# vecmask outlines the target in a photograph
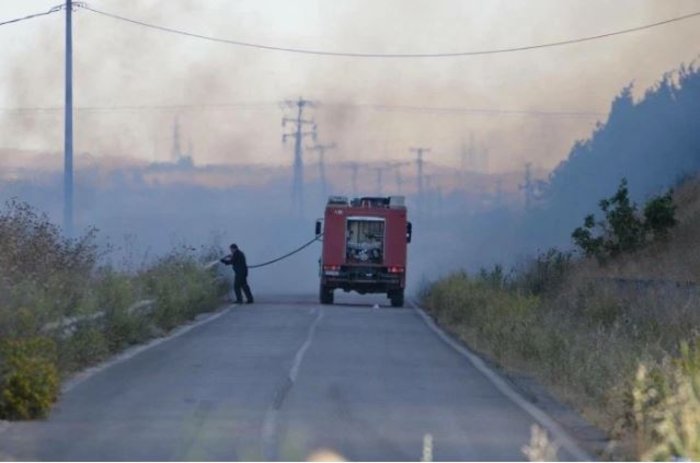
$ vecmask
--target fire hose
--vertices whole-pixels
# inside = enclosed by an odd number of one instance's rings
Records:
[[[248,266],[248,269],[252,269],[264,267],[278,262],[283,260],[299,252],[308,247],[315,242],[320,240],[323,234],[321,233],[313,238],[313,239],[307,242],[295,249],[281,256],[274,259],[257,264],[251,265]],[[207,269],[211,268],[217,264],[220,260],[214,260],[206,265],[205,268]]]

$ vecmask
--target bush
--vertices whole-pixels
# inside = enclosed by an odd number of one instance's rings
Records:
[[[673,203],[672,190],[665,195],[654,197],[646,204],[644,210],[645,228],[652,236],[656,240],[667,239],[670,229],[674,227],[677,223],[675,216],[676,211],[676,207]]]
[[[583,227],[578,227],[571,235],[575,243],[587,257],[595,257],[601,262],[624,253],[633,252],[640,249],[650,242],[667,237],[670,229],[676,225],[675,212],[672,197],[672,192],[650,199],[645,206],[643,216],[640,216],[637,205],[631,202],[626,179],[622,179],[617,191],[612,197],[600,201],[600,207],[605,216],[604,220],[596,222],[593,214],[585,217]],[[597,227],[601,233],[595,237],[593,233]]]
[[[127,346],[144,340],[165,329],[169,330],[202,312],[215,309],[223,288],[190,252],[190,248],[181,248],[137,273],[119,272],[108,267],[98,268],[99,250],[95,243],[95,229],[75,240],[62,237],[59,228],[25,203],[10,200],[0,212],[0,309],[0,418],[23,419],[43,416],[58,395],[59,373],[69,373],[96,363]],[[128,308],[142,298],[156,298],[156,307],[152,314],[130,313]],[[68,317],[85,317],[67,332],[57,323]],[[53,325],[55,341],[40,336],[48,329],[47,324]],[[203,249],[211,257],[214,249]]]
[[[104,334],[98,329],[87,324],[82,326],[78,326],[77,330],[69,337],[59,343],[59,364],[64,372],[72,372],[96,363],[106,358],[109,353],[109,347],[108,342]]]
[[[534,259],[528,262],[518,271],[514,280],[515,287],[527,294],[539,295],[556,292],[561,287],[573,266],[571,253],[565,252],[552,248],[545,252],[540,254]]]
[[[194,257],[183,251],[177,251],[162,259],[146,272],[144,276],[148,295],[156,299],[156,307],[154,318],[158,326],[166,330],[170,330],[184,321],[192,319],[199,313],[214,309],[218,303],[218,297],[221,293],[221,287],[213,278],[211,272],[204,270]]]
[[[25,339],[6,339],[0,342],[0,418],[13,420],[44,417],[58,397],[59,389],[59,376],[56,364],[56,346],[50,339],[36,337]]]
[[[91,299],[91,283],[95,263],[99,256],[98,249],[95,241],[96,233],[94,229],[74,240],[62,238],[59,228],[50,222],[46,216],[38,213],[27,204],[14,200],[6,203],[0,214],[0,321],[0,337],[22,335],[29,336],[36,335],[43,324],[78,313],[94,310],[94,303]],[[23,308],[30,308],[31,316],[18,321],[17,314]],[[19,326],[22,332],[14,331]]]
[[[149,337],[149,330],[145,320],[138,314],[131,314],[127,312],[130,306],[140,298],[138,286],[133,276],[120,273],[108,268],[103,268],[100,272],[95,287],[99,307],[106,312],[104,324],[104,332],[109,352],[115,353],[128,346],[143,341]]]
[[[129,346],[147,340],[151,334],[147,320],[137,314],[128,314],[125,309],[109,309],[107,313],[104,330],[108,351],[112,353],[116,353]]]

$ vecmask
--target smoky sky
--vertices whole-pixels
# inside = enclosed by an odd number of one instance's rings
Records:
[[[180,243],[196,246],[216,241],[223,251],[230,241],[239,242],[253,264],[277,256],[307,240],[324,206],[315,171],[316,154],[305,153],[307,213],[299,218],[290,209],[292,145],[282,143],[281,118],[294,115],[280,103],[302,97],[319,103],[304,116],[316,119],[320,143],[337,143],[326,159],[327,163],[411,161],[410,147],[429,146],[427,174],[435,174],[429,197],[431,214],[417,214],[413,186],[404,187],[416,233],[409,252],[411,288],[456,268],[508,263],[553,241],[565,243],[569,231],[562,229],[554,237],[537,227],[527,243],[517,225],[521,204],[517,187],[525,162],[531,162],[540,178],[567,157],[576,140],[589,137],[599,122],[604,124],[615,96],[630,83],[637,99],[665,73],[697,59],[698,19],[604,40],[522,53],[465,58],[400,60],[317,57],[235,47],[157,32],[80,10],[74,14],[75,79],[76,221],[79,229],[97,225],[104,241],[115,245],[114,260],[132,254],[143,260],[163,253]],[[92,0],[93,7],[132,18],[207,35],[273,45],[334,51],[386,53],[427,53],[491,49],[536,44],[615,31],[690,13],[699,7],[694,0],[528,0],[472,0],[222,1],[128,1]],[[63,14],[57,14],[0,28],[0,169],[20,169],[25,178],[0,184],[0,199],[17,196],[60,220],[63,134]],[[167,180],[147,178],[148,163],[172,160],[173,122],[178,118],[182,147],[193,155],[196,164],[270,165],[273,174],[254,169],[234,168],[216,173],[226,181],[210,183],[180,182],[194,172],[181,172]],[[311,248],[289,260],[253,274],[254,291],[314,291],[319,249]],[[475,170],[512,173],[502,187],[510,190],[505,205],[499,203],[495,178],[455,177],[463,148],[472,144],[480,157]],[[9,1],[0,2],[0,19],[50,9],[51,0]],[[327,168],[333,193],[349,194],[348,170],[340,165]],[[365,169],[360,180],[361,194],[373,194],[374,173]],[[405,182],[415,184],[415,165],[403,170]],[[468,187],[482,195],[466,197],[451,193]],[[395,174],[387,172],[385,194],[398,193],[390,188]]]
[[[282,144],[280,120],[285,113],[277,103],[302,96],[320,104],[308,113],[318,124],[319,141],[338,143],[329,161],[408,159],[410,146],[432,146],[431,161],[445,165],[458,165],[460,147],[472,137],[480,150],[488,151],[490,170],[519,170],[527,160],[548,169],[564,158],[575,140],[586,137],[597,122],[605,120],[612,98],[631,81],[641,92],[666,71],[697,57],[697,19],[600,41],[524,53],[453,59],[371,60],[296,55],[215,44],[149,30],[84,11],[75,12],[75,105],[94,109],[76,112],[76,150],[98,158],[109,156],[125,160],[158,161],[170,158],[172,120],[179,118],[185,147],[191,144],[196,163],[291,163],[291,146]],[[132,18],[214,36],[274,45],[337,51],[392,53],[478,50],[534,44],[619,30],[692,12],[698,2],[657,0],[581,1],[532,0],[527,2],[503,1],[296,1],[122,2],[95,0],[89,5]],[[5,108],[61,106],[63,95],[63,27],[61,13],[0,29],[2,74],[0,105]],[[61,152],[63,118],[60,111],[0,112],[0,157],[19,152]],[[7,1],[0,5],[1,17],[11,17],[52,7],[51,1]],[[493,112],[415,111],[404,108],[452,107],[497,110]],[[538,114],[533,111],[593,113],[588,115]],[[400,106],[405,110],[378,109],[366,105]],[[185,108],[152,108],[182,104]],[[117,110],[116,106],[138,107]]]

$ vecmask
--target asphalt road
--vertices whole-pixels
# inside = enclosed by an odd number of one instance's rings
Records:
[[[14,423],[0,435],[0,456],[23,460],[302,460],[320,449],[329,449],[350,460],[420,460],[427,449],[435,460],[523,460],[522,446],[529,442],[533,417],[507,397],[463,356],[440,339],[414,309],[391,309],[383,298],[340,297],[336,306],[319,306],[313,298],[261,298],[258,304],[233,308],[219,317],[98,372],[63,394],[47,421]],[[432,435],[432,447],[424,449],[427,434]],[[571,455],[560,449],[560,458],[571,459]],[[385,304],[378,309],[371,307],[374,302]]]

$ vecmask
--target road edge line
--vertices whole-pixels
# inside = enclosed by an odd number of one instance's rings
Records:
[[[429,328],[444,342],[464,357],[481,373],[504,395],[528,414],[538,423],[549,431],[557,443],[575,458],[581,461],[595,461],[595,459],[580,447],[558,423],[545,412],[526,399],[489,367],[480,357],[461,345],[450,336],[415,302],[411,300],[410,304],[420,316]]]

